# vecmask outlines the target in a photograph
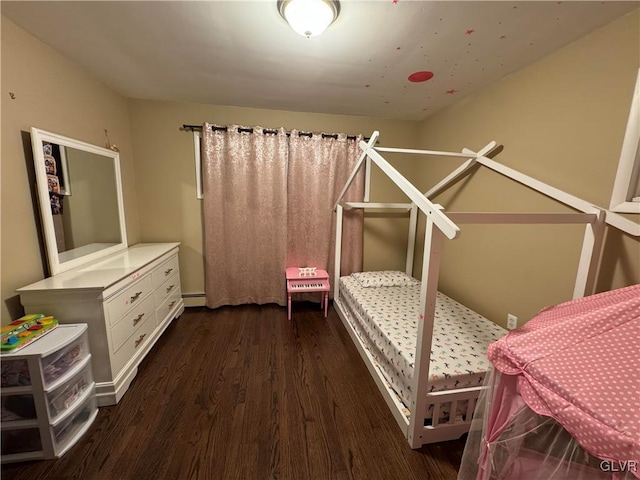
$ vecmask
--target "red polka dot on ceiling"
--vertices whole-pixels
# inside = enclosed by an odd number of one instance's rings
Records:
[[[431,79],[434,75],[432,72],[428,71],[419,71],[409,75],[408,80],[411,82],[423,82]]]

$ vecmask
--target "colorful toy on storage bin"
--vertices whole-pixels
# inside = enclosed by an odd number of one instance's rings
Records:
[[[28,314],[12,322],[8,325],[0,329],[0,352],[14,352],[24,347],[40,337],[54,329],[58,325],[58,321],[52,316],[46,316],[43,314]]]

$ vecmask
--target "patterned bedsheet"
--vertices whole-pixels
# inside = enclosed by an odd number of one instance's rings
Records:
[[[364,286],[360,274],[340,278],[340,298],[348,313],[347,317],[356,332],[377,362],[382,374],[406,405],[410,405],[411,385],[414,374],[414,359],[416,344],[420,282],[407,276],[408,281],[392,286]],[[504,329],[438,291],[437,298],[429,373],[430,391],[441,391],[482,385],[485,373],[490,365],[486,357],[487,346],[507,333]],[[400,272],[392,272],[396,275],[405,275]],[[376,274],[381,272],[364,272]]]

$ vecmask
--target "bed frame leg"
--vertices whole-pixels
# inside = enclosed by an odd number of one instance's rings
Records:
[[[418,209],[416,204],[412,202],[410,213],[409,225],[408,242],[407,252],[406,265],[405,273],[410,276],[413,276],[413,270],[414,256],[416,240],[417,225],[418,215]]]
[[[605,219],[606,211],[597,209],[597,219],[593,222],[586,225],[584,237],[573,294],[573,298],[579,298],[594,293],[595,287],[595,283],[602,247],[605,228]]]
[[[335,242],[334,275],[334,301],[339,299],[339,281],[341,273],[341,262],[342,240],[343,209],[343,205],[339,204],[336,207],[336,223]]]
[[[416,351],[411,403],[411,414],[407,438],[412,448],[419,448],[423,442],[424,418],[427,406],[427,396],[429,385],[428,376],[438,282],[441,250],[444,235],[435,225],[431,219],[427,217],[425,230],[421,288],[420,295],[421,301],[419,313]]]

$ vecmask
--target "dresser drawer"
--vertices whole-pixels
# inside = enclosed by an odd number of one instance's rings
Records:
[[[155,314],[146,319],[135,331],[131,336],[127,338],[119,349],[112,355],[112,361],[113,375],[116,376],[128,361],[135,355],[137,351],[142,349],[151,336],[156,327],[156,323]]]
[[[140,302],[142,302],[123,315],[115,325],[111,327],[110,333],[113,352],[117,351],[123,344],[146,320],[155,316],[155,310],[154,295],[149,295]]]
[[[153,284],[151,275],[146,275],[120,293],[115,296],[107,302],[108,315],[110,324],[113,325],[119,321],[123,314],[138,304],[153,290]]]
[[[153,288],[156,289],[161,285],[171,276],[175,274],[179,273],[179,268],[178,259],[177,255],[174,255],[152,271],[153,284]]]
[[[175,292],[180,292],[180,278],[178,273],[173,275],[157,288],[154,293],[155,303],[156,306],[160,306],[169,297],[175,294]]]
[[[176,305],[181,299],[181,292],[178,284],[178,288],[173,290],[156,309],[156,316],[158,325],[162,324],[169,314],[169,313],[173,311]]]

